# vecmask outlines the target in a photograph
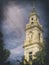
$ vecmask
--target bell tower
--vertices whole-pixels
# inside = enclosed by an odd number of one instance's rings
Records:
[[[37,59],[36,54],[38,52],[42,50],[44,45],[43,42],[43,31],[42,26],[39,22],[39,17],[34,7],[33,10],[30,14],[29,17],[29,21],[27,25],[26,23],[26,28],[25,33],[26,31],[26,37],[24,43],[24,54],[25,58],[28,62],[33,60],[36,59]]]

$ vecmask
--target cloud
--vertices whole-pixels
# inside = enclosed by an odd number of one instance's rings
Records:
[[[23,45],[21,45],[16,48],[10,50],[11,53],[10,58],[11,60],[11,58],[14,59],[18,58],[22,56],[23,56],[24,52],[23,49]]]
[[[30,12],[32,8],[31,5],[28,5],[24,8],[19,5],[14,5],[16,4],[12,3],[8,5],[3,8],[4,13],[3,26],[4,40],[5,45],[6,43],[6,48],[8,48],[8,49],[17,47],[19,45],[23,44],[23,43],[25,36],[25,26],[28,21],[29,12]],[[5,16],[5,14],[6,14],[6,15]],[[26,16],[26,14],[27,14],[27,15]]]
[[[19,56],[23,55],[23,47],[25,36],[25,26],[28,21],[28,17],[30,10],[31,12],[32,7],[29,5],[24,8],[19,5],[11,4],[7,6],[5,6],[3,10],[4,10],[4,15],[3,26],[4,40],[5,45],[6,43],[5,47],[10,50],[11,53],[10,58],[11,58],[15,59],[18,55]],[[6,14],[6,15],[5,16],[5,14]]]
[[[21,53],[22,53],[23,45],[21,45],[16,48],[10,50],[12,54],[17,54],[17,55]],[[16,51],[16,52],[15,53],[15,51]]]
[[[24,25],[25,25],[24,19],[22,15],[22,11],[23,11],[23,9],[19,9],[19,6],[8,6],[6,9],[6,10],[4,10],[3,32],[4,32],[4,39],[6,44],[8,43],[12,45],[15,46],[15,43],[17,45],[17,43],[19,43],[19,42],[22,43],[20,42],[23,37],[24,34],[23,32],[24,32]],[[5,14],[7,14],[5,15]],[[18,42],[16,43],[16,42]],[[9,46],[10,47],[10,46]]]
[[[25,35],[25,30],[26,22],[27,24],[29,19],[28,18],[29,14],[32,10],[32,5],[30,4],[24,4],[27,3],[26,1],[21,4],[17,4],[14,2],[9,2],[8,5],[4,6],[3,11],[3,15],[4,15],[3,19],[4,17],[3,22],[2,28],[3,26],[4,39],[5,47],[10,50],[11,53],[10,58],[14,58],[18,55],[22,55],[23,53],[23,49],[21,45],[25,44],[24,43]],[[38,4],[39,8],[38,7],[40,17],[42,17],[41,22],[43,23],[45,18],[43,18],[43,12],[42,14],[41,12],[41,8],[40,4]],[[21,0],[21,2],[22,2],[22,1]],[[43,19],[43,22],[42,20]]]

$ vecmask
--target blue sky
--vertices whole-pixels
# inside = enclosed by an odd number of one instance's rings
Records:
[[[4,37],[5,48],[10,50],[11,55],[10,56],[11,59],[15,59],[15,57],[19,55],[22,56],[24,52],[23,50],[23,46],[25,37],[25,27],[29,20],[28,16],[29,18],[29,15],[33,9],[33,6],[30,4],[24,4],[24,6],[21,2],[21,4],[16,4],[14,0],[13,2],[9,2],[8,4],[4,5],[3,9],[3,13],[4,17],[3,18],[5,19],[2,20],[3,22],[2,26]],[[38,2],[36,4],[36,9],[38,14],[40,18],[40,22],[43,26],[44,31],[44,35],[46,32],[44,28],[46,27],[44,26],[45,24],[45,19],[44,6],[43,7],[42,3]]]

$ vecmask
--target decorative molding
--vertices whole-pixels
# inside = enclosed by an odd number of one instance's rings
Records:
[[[39,42],[39,44],[37,41],[36,43],[32,43],[24,45],[23,48],[27,47],[31,45],[37,44],[41,46],[41,47],[45,47],[42,45],[44,44]]]
[[[43,33],[43,30],[41,26],[39,25],[28,25],[27,27],[26,25],[26,30],[31,29],[35,27],[39,28]]]

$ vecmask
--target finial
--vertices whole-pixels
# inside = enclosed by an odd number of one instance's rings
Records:
[[[33,0],[33,9],[35,9],[36,0]]]
[[[32,12],[35,12],[36,14],[36,0],[33,0],[33,8]]]

